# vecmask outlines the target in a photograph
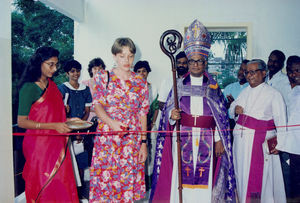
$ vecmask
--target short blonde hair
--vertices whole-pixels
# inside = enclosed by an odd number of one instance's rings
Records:
[[[129,47],[130,52],[133,54],[137,53],[136,52],[136,47],[133,41],[129,38],[117,38],[114,43],[111,49],[112,54],[115,55],[122,52],[122,48],[125,47]]]

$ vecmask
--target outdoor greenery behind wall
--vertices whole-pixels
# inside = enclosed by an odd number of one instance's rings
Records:
[[[237,73],[239,69],[242,60],[246,59],[247,45],[247,32],[231,31],[220,31],[218,32],[210,32],[212,40],[212,45],[211,50],[208,61],[208,70],[215,78],[222,89],[226,87],[229,84],[237,81]],[[219,51],[214,50],[218,49]]]
[[[74,50],[74,21],[71,19],[37,1],[29,0],[13,0],[12,11],[12,80],[13,88],[12,86],[13,116],[13,122],[16,123],[18,104],[18,91],[17,84],[30,57],[36,49],[42,46],[52,46],[60,51],[60,55],[59,59],[62,64],[66,61],[73,58]],[[54,81],[59,84],[67,80],[66,79],[61,68],[54,77]]]

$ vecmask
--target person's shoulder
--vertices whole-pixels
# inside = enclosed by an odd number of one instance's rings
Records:
[[[67,90],[65,91],[70,90],[69,85],[70,85],[69,82],[65,82],[61,84],[58,86],[58,88],[60,91]]]
[[[248,93],[251,89],[250,85],[247,86],[243,89],[241,91],[238,97],[243,97],[245,94],[249,94]]]
[[[79,91],[88,89],[89,87],[86,85],[82,83],[79,83],[79,88],[78,89]]]
[[[99,70],[96,74],[95,77],[96,81],[97,79],[106,77],[107,75],[112,73],[112,71],[104,70],[103,69]]]
[[[70,82],[65,82],[57,86],[59,87],[63,87],[67,88],[67,87],[69,83]]]
[[[265,94],[269,94],[275,96],[273,97],[277,97],[278,95],[282,96],[279,90],[278,90],[272,86],[268,85],[270,84],[264,83],[262,85],[265,89]]]
[[[25,92],[29,91],[29,92],[33,90],[37,90],[39,87],[33,82],[28,82],[24,83],[20,90],[20,91],[24,92],[22,91],[27,91]]]
[[[136,79],[137,83],[142,84],[147,84],[147,81],[140,75],[134,72],[131,72],[132,76],[134,79],[135,81]]]
[[[22,87],[23,88],[31,88],[38,85],[35,84],[35,82],[25,82]]]
[[[225,90],[223,91],[228,90],[233,87],[237,85],[238,82],[234,82],[229,84],[223,89]]]
[[[285,83],[289,83],[288,76],[284,73],[281,71],[279,72],[278,73],[278,78],[277,76],[278,79],[277,80],[281,82],[284,81]]]
[[[294,96],[295,96],[299,97],[300,95],[300,85],[295,86],[292,90],[293,97]]]

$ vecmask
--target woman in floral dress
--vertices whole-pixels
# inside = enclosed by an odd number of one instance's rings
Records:
[[[148,91],[147,82],[140,76],[130,70],[133,62],[136,49],[134,44],[130,38],[118,38],[112,47],[112,51],[113,57],[117,66],[108,72],[102,70],[95,76],[95,85],[94,104],[96,113],[99,118],[99,122],[97,131],[101,132],[101,136],[96,136],[91,169],[90,194],[90,202],[133,202],[145,197],[144,163],[147,157],[146,133],[142,133],[147,130],[147,115],[149,107]]]

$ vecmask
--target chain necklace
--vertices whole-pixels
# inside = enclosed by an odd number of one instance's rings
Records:
[[[39,87],[43,90],[45,90],[47,88],[48,82],[47,80],[46,84],[40,80],[36,82]]]

